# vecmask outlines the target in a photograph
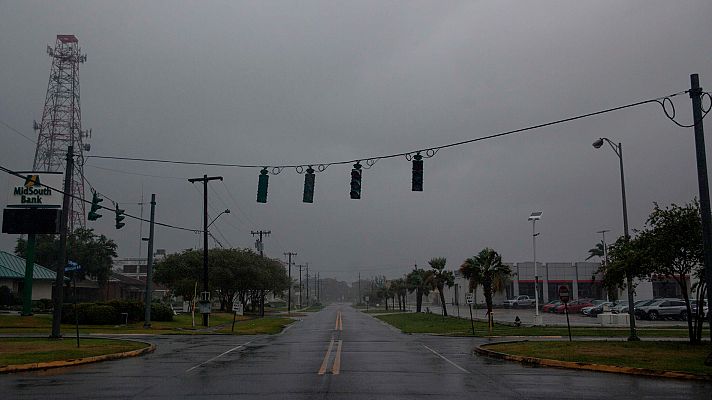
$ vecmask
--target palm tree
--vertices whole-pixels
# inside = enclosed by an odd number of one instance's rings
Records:
[[[492,297],[494,293],[504,290],[507,281],[511,273],[510,267],[502,263],[501,256],[494,250],[490,248],[484,248],[480,253],[473,257],[466,259],[459,269],[465,278],[469,279],[470,283],[470,288],[473,289],[479,285],[483,285],[484,294],[487,307],[488,321],[488,325],[491,327],[493,323],[492,314]]]
[[[422,301],[423,295],[428,295],[431,289],[428,282],[433,271],[427,271],[423,269],[416,268],[406,276],[409,293],[416,292],[416,312],[420,313],[422,309]]]
[[[602,259],[605,255],[605,251],[603,242],[602,242],[595,244],[595,247],[588,250],[589,256],[585,259],[588,260],[594,257],[598,257]]]
[[[447,271],[444,269],[446,264],[446,258],[440,257],[432,258],[432,259],[428,262],[432,269],[429,282],[433,290],[437,289],[439,293],[440,301],[442,305],[443,315],[447,316],[446,304],[444,294],[444,286],[452,287],[454,284],[454,275],[452,271]]]

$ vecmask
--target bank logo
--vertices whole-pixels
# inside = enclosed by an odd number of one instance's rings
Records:
[[[36,185],[41,185],[39,177],[39,175],[27,175],[24,185],[25,188],[30,188],[35,186]]]

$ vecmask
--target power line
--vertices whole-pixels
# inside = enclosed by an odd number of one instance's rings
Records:
[[[529,131],[608,113],[652,103],[656,103],[661,106],[667,118],[682,127],[689,127],[676,122],[674,108],[671,98],[688,93],[688,89],[665,96],[645,100],[569,117],[516,129],[432,147],[423,148],[415,150],[377,156],[356,158],[351,160],[328,162],[310,162],[306,163],[277,165],[271,164],[246,164],[203,162],[179,160],[114,156],[91,155],[86,158],[107,159],[172,164],[241,168],[271,168],[273,174],[277,174],[286,168],[295,168],[300,174],[305,167],[314,166],[321,172],[332,165],[338,165],[349,164],[365,160],[370,168],[378,160],[404,156],[408,158],[423,151],[428,158],[434,156],[439,150],[506,136],[524,133]],[[672,112],[667,111],[666,104],[671,106]],[[706,96],[711,98],[709,93],[705,92]],[[694,120],[695,124],[699,122]]]
[[[164,227],[169,228],[193,232],[203,232],[199,229],[195,229],[178,226],[154,221],[154,224]],[[0,165],[0,170],[9,174],[24,179],[26,178],[26,176]],[[124,213],[125,216],[138,221],[150,222],[151,221],[131,214]],[[68,195],[73,198],[88,204],[91,204],[92,202],[81,197],[69,193]],[[63,194],[67,194],[62,190],[42,183],[38,183],[39,186],[43,186]],[[98,194],[115,204],[117,203],[106,196],[99,192],[95,191]],[[99,209],[104,209],[112,212],[115,210],[99,205]]]
[[[0,124],[1,124],[13,132],[21,136],[32,143],[32,144],[36,145],[36,141],[33,139],[27,136],[15,128],[5,122],[1,120],[0,119]]]

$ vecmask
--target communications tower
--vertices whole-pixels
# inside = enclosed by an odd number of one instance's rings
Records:
[[[70,232],[76,228],[85,226],[84,188],[83,170],[84,160],[84,151],[89,151],[89,145],[83,144],[83,139],[90,136],[90,131],[83,131],[81,123],[79,64],[86,62],[86,54],[82,54],[76,35],[57,35],[54,48],[47,46],[47,52],[52,60],[48,85],[41,123],[34,122],[34,130],[39,131],[33,167],[34,171],[64,172],[66,167],[66,156],[69,146],[73,146],[75,159],[71,190],[72,197],[69,212],[69,226]]]

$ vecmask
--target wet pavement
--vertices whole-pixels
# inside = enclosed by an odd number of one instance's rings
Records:
[[[457,338],[422,335],[406,335],[372,317],[345,305],[333,305],[320,312],[311,314],[289,327],[282,334],[271,336],[154,336],[145,338],[159,346],[155,353],[141,357],[46,371],[0,375],[0,394],[7,399],[166,399],[170,398],[275,399],[543,399],[559,398],[594,399],[606,398],[627,399],[709,399],[712,383],[642,377],[548,368],[525,367],[515,363],[479,357],[472,354],[473,347],[488,341],[481,338]]]

